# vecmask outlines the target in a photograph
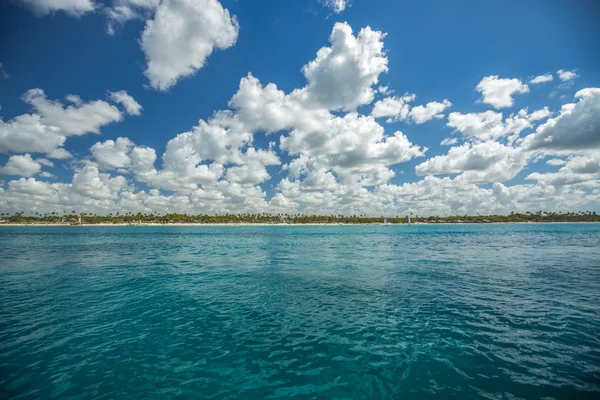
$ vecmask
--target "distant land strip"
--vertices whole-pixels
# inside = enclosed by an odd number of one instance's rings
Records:
[[[121,213],[101,215],[73,212],[55,212],[43,214],[36,213],[29,215],[20,212],[14,214],[0,213],[0,225],[21,225],[25,224],[46,225],[94,225],[98,224],[133,225],[158,224],[297,224],[406,224],[410,222],[416,224],[423,223],[436,224],[459,223],[512,223],[535,222],[539,223],[550,222],[600,222],[600,216],[594,211],[566,212],[562,213],[538,211],[534,212],[516,213],[512,212],[505,215],[464,215],[442,216],[397,215],[391,216],[337,215],[269,214],[250,214],[196,215],[172,213],[161,215],[149,213]]]

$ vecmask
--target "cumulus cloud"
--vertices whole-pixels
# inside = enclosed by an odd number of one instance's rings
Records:
[[[580,191],[570,186],[558,187],[531,185],[520,185],[506,186],[501,183],[494,183],[491,189],[486,189],[468,181],[452,179],[448,177],[440,178],[432,176],[427,176],[420,181],[413,183],[407,183],[399,186],[393,185],[382,186],[377,192],[378,197],[397,203],[395,211],[402,216],[412,212],[422,215],[460,215],[465,214],[474,215],[478,213],[487,214],[506,214],[512,211],[522,212],[542,209],[548,211],[578,210],[590,205],[598,200],[597,195]]]
[[[116,106],[110,104],[104,101],[98,100],[87,103],[64,106],[58,101],[49,100],[41,89],[31,89],[23,95],[23,100],[32,106],[35,112],[40,115],[43,123],[69,135],[82,135],[88,133],[99,133],[100,128],[109,123],[122,120],[122,115]]]
[[[0,120],[0,152],[25,153],[44,153],[53,158],[68,158],[70,154],[63,146],[68,136],[78,136],[90,133],[99,133],[101,128],[108,124],[121,121],[123,117],[122,113],[116,106],[105,101],[99,100],[84,102],[78,97],[73,95],[69,97],[74,104],[65,106],[60,101],[48,99],[42,89],[31,89],[23,95],[23,100],[33,108],[33,113],[20,115],[7,122]]]
[[[556,72],[558,76],[561,81],[566,82],[571,81],[575,79],[579,76],[574,69],[571,71],[560,69]]]
[[[545,123],[537,128],[535,132],[524,139],[522,146],[530,150],[545,150],[546,152],[577,151],[600,148],[600,88],[586,88],[579,91],[574,95],[578,102],[563,105],[558,116],[551,118]]]
[[[390,91],[389,86],[378,86],[377,91],[379,93],[385,95],[387,95],[393,92],[393,90],[391,90]]]
[[[80,96],[72,94],[69,94],[65,96],[65,100],[68,102],[78,105],[82,104],[83,102],[83,101]]]
[[[374,118],[390,117],[389,122],[406,120],[410,111],[410,107],[409,103],[413,102],[416,98],[415,94],[406,93],[402,96],[398,97],[388,97],[376,102],[371,113]]]
[[[557,186],[532,184],[507,186],[501,183],[495,183],[488,189],[463,180],[427,176],[420,181],[401,185],[385,184],[370,190],[354,186],[340,185],[330,185],[330,190],[310,190],[299,183],[283,179],[277,187],[277,192],[269,201],[259,186],[243,185],[220,180],[217,184],[207,185],[185,194],[177,193],[167,194],[155,189],[135,192],[121,184],[113,184],[110,190],[90,190],[95,197],[90,197],[72,189],[72,184],[38,182],[33,178],[9,181],[7,190],[0,189],[0,209],[4,211],[47,212],[74,209],[78,212],[105,214],[117,212],[154,212],[161,213],[174,212],[195,214],[236,213],[296,213],[332,213],[376,215],[405,215],[411,212],[421,215],[452,215],[521,212],[541,209],[548,211],[573,211],[592,208],[600,200],[597,193],[576,188],[572,185]],[[327,187],[329,177],[325,176],[315,178],[314,187]],[[100,179],[99,187],[106,184]]]
[[[533,128],[535,124],[551,115],[550,109],[546,107],[529,113],[527,109],[523,109],[504,118],[502,113],[493,111],[465,114],[454,112],[449,115],[447,125],[457,130],[467,142],[460,146],[450,148],[447,154],[434,157],[427,160],[416,167],[416,175],[442,175],[446,174],[457,175],[456,179],[477,183],[488,183],[508,181],[514,178],[527,164],[532,154],[520,145],[515,148],[514,144],[522,141],[519,135],[524,129]],[[459,141],[455,138],[447,138],[442,141],[441,145],[453,145]],[[499,142],[506,139],[509,145]]]
[[[157,7],[153,18],[147,21],[141,39],[141,46],[146,58],[147,66],[145,73],[154,89],[163,91],[174,85],[181,78],[193,75],[204,66],[206,60],[215,49],[225,49],[234,45],[238,37],[239,25],[235,16],[231,17],[228,10],[224,8],[218,0],[163,0]]]
[[[444,98],[443,102],[428,102],[425,106],[421,105],[413,107],[409,112],[408,116],[411,120],[417,124],[422,124],[432,119],[439,119],[444,117],[443,112],[453,104],[450,101]]]
[[[534,84],[539,84],[551,82],[553,80],[553,76],[551,73],[547,73],[547,74],[540,75],[533,78],[529,81],[529,83]]]
[[[0,208],[7,210],[11,209],[26,210],[30,212],[61,212],[67,208],[70,212],[73,208],[78,212],[100,212],[104,214],[112,212],[111,208],[119,198],[123,191],[130,189],[126,180],[123,176],[112,177],[107,174],[100,173],[94,166],[87,166],[75,173],[70,183],[49,183],[31,178],[22,178],[8,182],[8,188],[0,199]]]
[[[27,8],[35,14],[39,16],[44,16],[56,12],[62,11],[74,17],[78,17],[86,13],[94,11],[96,6],[92,0],[15,0],[17,4],[21,5]]]
[[[127,138],[123,137],[118,137],[116,141],[110,140],[96,143],[89,149],[99,167],[106,170],[120,170],[129,168],[131,165],[131,160],[130,153],[134,146],[133,142]]]
[[[232,152],[236,149],[242,148],[251,141],[252,136],[247,133],[235,134],[213,123],[201,120],[192,130],[179,134],[168,142],[166,150],[163,156],[163,161],[167,169],[183,171],[190,171],[195,169],[201,162],[213,160],[225,165],[232,156]]]
[[[453,104],[445,98],[442,102],[430,102],[425,105],[419,105],[411,108],[409,104],[416,100],[416,94],[405,93],[403,96],[397,97],[397,96],[385,98],[376,102],[371,113],[374,118],[390,117],[387,120],[388,123],[396,121],[410,121],[418,124],[422,124],[432,119],[440,119],[444,117],[443,112]]]
[[[327,123],[326,127],[318,131],[293,130],[288,136],[282,136],[280,147],[293,155],[300,154],[313,158],[319,158],[319,162],[327,166],[345,168],[362,167],[381,163],[388,165],[407,161],[414,157],[423,156],[423,149],[412,144],[403,133],[397,132],[392,136],[384,136],[384,129],[370,116],[360,116],[356,113],[350,113],[342,118],[334,118]]]
[[[560,186],[576,184],[580,184],[591,181],[597,183],[600,178],[600,153],[596,152],[588,155],[575,156],[564,162],[564,166],[557,172],[551,173],[543,173],[535,172],[528,175],[526,179],[531,180],[535,180],[544,185]],[[561,164],[553,163],[550,165],[559,165]]]
[[[129,187],[126,178],[122,176],[116,176],[112,177],[108,174],[99,173],[98,169],[92,166],[86,166],[80,171],[74,174],[72,181],[71,187],[73,191],[88,198],[105,199],[116,199],[119,197],[119,193]]]
[[[475,89],[482,94],[482,102],[490,105],[497,109],[512,107],[514,103],[513,95],[518,94],[529,93],[529,87],[518,79],[499,78],[496,74],[495,76],[487,76],[482,79]]]
[[[104,9],[107,19],[107,34],[114,35],[117,27],[131,20],[148,18],[153,11],[160,4],[160,0],[113,0],[112,6]]]
[[[346,8],[350,6],[350,0],[321,0],[324,5],[332,9],[332,11],[338,14],[345,10]]]
[[[361,187],[384,183],[396,174],[388,166],[405,162],[415,157],[423,156],[427,149],[413,144],[402,132],[398,131],[391,135],[385,135],[382,127],[371,116],[360,116],[356,113],[350,113],[342,117],[333,118],[324,126],[318,130],[312,131],[298,129],[291,131],[289,135],[280,137],[280,149],[298,157],[287,165],[292,178],[302,178],[298,183],[301,189],[312,193],[316,190],[324,190],[338,184]]]
[[[425,178],[417,182],[400,185],[384,185],[375,193],[380,197],[384,198],[396,206],[396,213],[402,215],[413,213],[420,215],[439,215],[474,214],[481,211],[490,212],[497,212],[501,207],[495,199],[491,190],[482,188],[470,182],[453,180],[447,177],[439,178],[432,176],[426,176]]]
[[[265,167],[265,166],[260,163],[251,163],[240,166],[235,166],[228,168],[225,178],[230,182],[238,183],[244,185],[256,185],[270,178],[270,176]]]
[[[458,139],[456,138],[452,138],[446,137],[448,138],[444,138],[440,143],[440,145],[446,146],[450,146],[458,143]]]
[[[489,183],[506,181],[514,178],[526,164],[527,156],[520,150],[494,141],[474,144],[465,143],[461,146],[451,148],[446,155],[434,157],[418,165],[415,170],[418,175],[460,174],[457,179],[477,183]]]
[[[122,176],[111,177],[107,174],[100,173],[96,167],[92,166],[85,166],[81,171],[74,173],[71,186],[72,191],[84,197],[100,199],[108,199],[117,198],[119,192],[127,187],[127,180]]]
[[[112,100],[113,101],[124,106],[128,114],[139,116],[141,113],[142,106],[131,96],[124,90],[114,92],[109,92],[109,95]]]
[[[534,122],[544,119],[551,115],[550,111],[547,107],[530,113],[526,109],[522,109],[518,112],[504,119],[502,113],[493,111],[487,111],[479,113],[472,113],[464,114],[457,112],[449,113],[447,126],[452,127],[462,134],[463,137],[482,141],[491,140],[495,140],[512,134],[517,135],[527,128],[532,128]]]
[[[31,178],[9,181],[6,191],[0,188],[0,209],[11,212],[22,211],[29,213],[62,212],[64,210],[80,212],[104,214],[119,212],[156,212],[162,214],[172,212],[213,214],[231,212],[246,212],[250,213],[267,212],[268,204],[265,200],[265,194],[260,188],[223,181],[185,194],[165,194],[156,189],[134,192],[122,176],[112,176],[98,172],[94,167],[88,167],[78,172],[71,183],[48,183]]]
[[[21,178],[18,180],[13,180],[8,183],[8,194],[17,193],[22,195],[26,195],[42,197],[42,196],[46,198],[51,195],[55,192],[55,186],[46,183],[41,181],[38,181],[34,178]]]
[[[319,50],[315,59],[304,66],[302,70],[308,82],[306,89],[311,99],[322,106],[332,110],[351,110],[363,104],[368,104],[373,100],[375,93],[373,85],[377,84],[379,75],[388,70],[387,64],[388,60],[383,51],[383,39],[385,35],[368,27],[361,29],[356,37],[354,35],[352,29],[348,23],[336,23],[329,39],[332,47],[324,47]]]
[[[137,146],[129,138],[119,138],[115,141],[111,140],[94,144],[90,150],[93,157],[91,162],[101,169],[123,173],[132,173],[138,181],[144,182],[154,187],[163,189],[189,192],[198,189],[198,185],[214,184],[224,175],[228,181],[243,184],[258,184],[270,178],[265,166],[280,165],[279,157],[271,150],[258,150],[252,147],[248,148],[244,152],[240,149],[247,144],[248,137],[243,135],[229,135],[225,129],[200,120],[199,125],[187,132],[182,133],[170,140],[162,157],[162,169],[156,169],[155,164],[157,158],[155,150],[147,147]]]
[[[270,133],[297,127],[308,130],[317,129],[332,118],[332,114],[326,109],[315,103],[313,99],[309,97],[305,89],[295,90],[289,94],[285,93],[272,83],[263,86],[257,78],[250,74],[241,79],[238,91],[234,95],[229,102],[229,106],[234,109],[217,112],[211,121],[213,125],[217,125],[237,134],[243,134],[249,139],[248,132],[263,131]]]
[[[339,117],[332,114],[331,110],[348,109],[372,101],[379,74],[387,70],[387,61],[383,54],[382,34],[365,27],[355,37],[348,24],[335,24],[330,39],[331,47],[324,47],[317,53],[317,57],[303,68],[307,81],[307,85],[286,94],[273,83],[263,85],[251,74],[241,79],[239,88],[228,103],[230,109],[218,111],[208,120],[202,120],[189,131],[181,133],[169,141],[161,158],[162,168],[156,168],[156,151],[148,148],[140,148],[125,138],[98,143],[92,147],[93,163],[102,169],[134,174],[137,180],[157,188],[191,194],[196,198],[208,196],[209,188],[226,182],[231,187],[253,187],[270,178],[267,167],[281,165],[273,141],[268,150],[255,149],[252,144],[256,132],[289,132],[281,135],[279,148],[295,157],[284,169],[303,171],[296,178],[301,180],[294,183],[310,191],[342,185],[369,186],[386,182],[396,173],[388,167],[423,155],[426,149],[413,145],[401,131],[389,135],[373,118],[352,112]],[[356,85],[348,86],[331,84],[340,74]],[[332,97],[327,91],[334,87],[339,96]]]
[[[44,159],[34,160],[29,153],[24,155],[14,155],[10,156],[5,166],[0,167],[0,174],[17,176],[30,177],[40,173],[43,165],[52,166],[53,164],[49,161]]]
[[[127,114],[138,115],[142,107],[124,91],[109,92],[107,101],[87,101],[74,94],[67,95],[64,102],[49,100],[39,88],[23,96],[33,111],[0,123],[0,150],[11,154],[1,171],[15,177],[0,186],[0,211],[51,212],[67,209],[102,214],[118,212],[245,213],[310,213],[392,215],[412,212],[421,215],[496,213],[542,209],[549,211],[568,211],[600,205],[597,146],[598,89],[588,88],[578,92],[575,101],[553,114],[548,107],[530,111],[527,107],[505,116],[499,111],[449,113],[447,125],[461,135],[444,138],[448,152],[425,159],[414,170],[423,179],[394,185],[391,179],[402,181],[402,163],[427,154],[427,149],[412,141],[410,124],[405,132],[387,130],[377,122],[377,117],[417,124],[442,117],[451,105],[448,100],[413,106],[415,95],[391,96],[392,90],[379,86],[381,74],[387,71],[387,59],[383,44],[385,34],[366,27],[355,34],[347,23],[335,24],[328,43],[301,69],[307,82],[303,86],[285,92],[274,83],[263,83],[251,73],[244,77],[225,108],[171,138],[164,149],[157,150],[134,143],[129,137],[103,138],[91,147],[88,158],[72,164],[77,169],[69,182],[48,182],[37,179],[53,176],[43,169],[53,164],[33,153],[62,158],[70,156],[64,145],[68,137],[98,132],[107,124],[120,121]],[[128,7],[131,13],[114,19],[115,25],[130,18],[145,18],[157,10],[150,24],[155,34],[167,26],[170,17],[184,21],[172,32],[162,32],[180,45],[181,30],[190,30],[192,39],[216,20],[236,26],[235,22],[216,1],[191,3],[186,1],[114,0],[112,8]],[[527,84],[493,76],[480,82],[482,97],[495,107],[512,106],[515,93],[523,93]],[[176,60],[174,73],[157,78],[165,89],[202,66],[191,59]],[[504,185],[527,167],[529,162],[553,155],[557,157],[547,162],[555,172],[527,172],[528,184]],[[374,103],[370,116],[361,114],[361,106],[372,104],[376,95],[389,96]],[[258,135],[270,135],[268,148],[262,149],[255,141]],[[210,11],[213,19],[197,24],[200,13]],[[201,63],[218,46],[213,43]],[[189,51],[183,46],[168,56]],[[544,75],[531,79],[530,84],[539,83]],[[262,188],[268,180],[273,191]],[[520,137],[528,128],[534,133]],[[195,11],[201,3],[209,7]]]

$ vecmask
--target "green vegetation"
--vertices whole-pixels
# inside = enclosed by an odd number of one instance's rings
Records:
[[[267,214],[241,214],[207,215],[168,214],[162,215],[154,214],[130,213],[122,214],[118,213],[103,216],[81,213],[82,224],[96,224],[101,223],[128,224],[160,223],[158,224],[180,223],[221,224],[241,223],[250,224],[254,223],[271,224],[291,223],[298,224],[317,223],[336,224],[340,223],[351,224],[364,224],[383,223],[384,217],[370,217],[359,215],[346,216],[340,215],[318,215],[284,214],[273,215]],[[539,211],[534,213],[511,213],[507,215],[479,215],[475,216],[461,215],[441,217],[435,216],[424,217],[420,216],[411,216],[411,221],[415,223],[483,223],[532,222],[600,222],[600,216],[595,212],[582,212],[556,213]],[[43,214],[25,215],[22,211],[13,215],[0,213],[0,220],[4,223],[13,224],[76,223],[78,215],[74,209],[70,214],[65,211]],[[387,216],[387,221],[392,224],[407,223],[407,216]]]

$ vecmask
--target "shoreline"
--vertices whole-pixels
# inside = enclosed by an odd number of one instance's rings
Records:
[[[259,223],[161,223],[138,223],[134,224],[122,223],[104,223],[76,225],[57,223],[0,223],[0,227],[148,227],[171,226],[185,227],[186,226],[192,227],[205,226],[209,227],[222,226],[229,226],[233,227],[246,226],[340,226],[385,226],[382,223],[281,223],[277,224]],[[489,225],[534,224],[538,225],[557,224],[596,224],[600,222],[594,221],[576,221],[572,222],[564,221],[552,221],[550,222],[480,222],[448,222],[442,223],[420,222],[414,222],[410,225]],[[396,224],[390,223],[386,226],[411,226],[405,223]]]

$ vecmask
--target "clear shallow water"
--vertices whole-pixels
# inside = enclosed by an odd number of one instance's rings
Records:
[[[0,227],[0,398],[198,398],[415,399],[428,398],[567,399],[600,397],[600,224],[528,225],[249,227]]]

